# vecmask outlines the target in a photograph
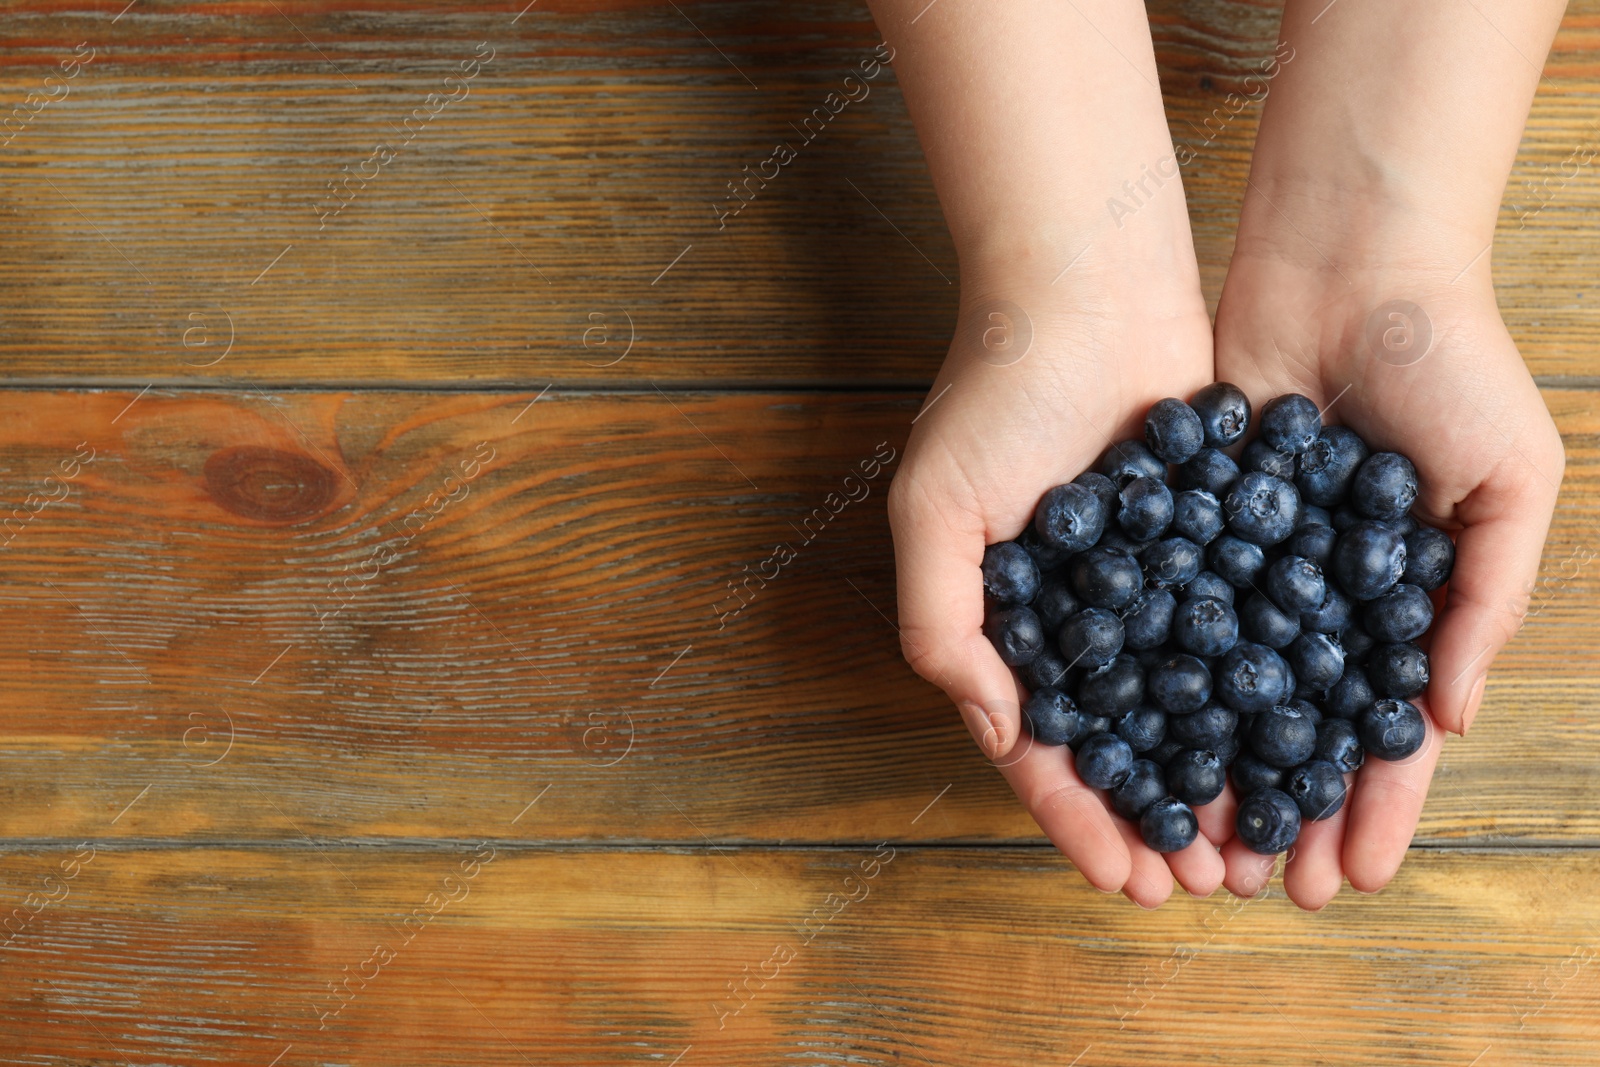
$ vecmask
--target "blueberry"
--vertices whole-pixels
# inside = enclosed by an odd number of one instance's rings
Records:
[[[1033,736],[1039,742],[1050,745],[1067,745],[1083,737],[1084,719],[1071,697],[1053,687],[1043,687],[1033,692],[1021,710]]]
[[[1028,607],[1018,606],[990,612],[985,622],[984,631],[1006,664],[1013,667],[1022,667],[1031,662],[1046,646],[1046,634],[1039,616]]]
[[[1137,651],[1156,649],[1169,638],[1176,607],[1176,599],[1168,589],[1149,589],[1140,593],[1125,610],[1122,617],[1125,647]]]
[[[1339,505],[1331,512],[1331,523],[1336,532],[1343,533],[1355,525],[1365,520],[1363,516],[1348,505]]]
[[[1188,747],[1179,742],[1168,737],[1154,748],[1143,754],[1144,758],[1163,766],[1174,756]]]
[[[1213,682],[1211,673],[1200,660],[1190,655],[1178,654],[1171,657],[1150,671],[1146,679],[1149,698],[1156,705],[1166,711],[1178,714],[1193,712],[1202,707],[1211,696]]]
[[[1152,850],[1162,853],[1179,852],[1194,842],[1198,835],[1198,821],[1192,810],[1180,800],[1168,797],[1156,801],[1145,810],[1139,821],[1141,837]]]
[[[1301,812],[1294,800],[1281,790],[1267,787],[1248,795],[1241,803],[1237,812],[1235,829],[1237,838],[1248,848],[1259,854],[1274,855],[1286,851],[1297,839],[1301,823]]]
[[[1251,471],[1241,475],[1223,499],[1229,530],[1243,540],[1260,545],[1274,545],[1286,539],[1294,530],[1299,508],[1299,494],[1293,483],[1258,471]]]
[[[1030,524],[1016,537],[1016,542],[1022,546],[1032,558],[1042,574],[1063,567],[1072,554],[1072,552],[1044,543],[1035,525]]]
[[[1079,777],[1090,787],[1098,789],[1113,789],[1129,775],[1134,759],[1134,754],[1125,741],[1113,734],[1103,733],[1088,737],[1076,751],[1075,766]]]
[[[1035,692],[1045,687],[1069,688],[1069,665],[1065,660],[1047,648],[1020,671],[1023,681],[1030,691]]]
[[[1313,690],[1323,690],[1334,684],[1344,672],[1344,652],[1338,642],[1327,635],[1316,632],[1308,632],[1295,639],[1289,647],[1287,658],[1298,679]]]
[[[1109,717],[1097,715],[1090,715],[1080,707],[1080,711],[1084,716],[1083,720],[1084,728],[1081,738],[1069,746],[1076,753],[1084,741],[1094,736],[1111,734],[1113,724],[1113,720]]]
[[[1338,634],[1351,625],[1353,606],[1349,598],[1331,583],[1326,586],[1323,602],[1313,611],[1301,613],[1300,622],[1303,629],[1326,634]]]
[[[1322,708],[1327,715],[1338,719],[1351,720],[1378,698],[1364,668],[1357,666],[1347,666],[1340,678],[1330,686],[1322,701]]]
[[[1193,713],[1171,716],[1166,725],[1167,735],[1191,748],[1211,748],[1221,744],[1237,730],[1239,718],[1236,712],[1215,701],[1209,701]]]
[[[1077,695],[1081,708],[1090,714],[1116,719],[1135,707],[1145,698],[1145,671],[1133,657],[1121,653],[1108,665],[1085,675],[1078,686]]]
[[[1165,768],[1168,789],[1172,796],[1192,806],[1199,806],[1210,802],[1220,795],[1226,781],[1225,767],[1213,751],[1189,749],[1179,753],[1168,762]]]
[[[1067,552],[1079,552],[1093,545],[1100,537],[1105,528],[1107,513],[1096,494],[1091,490],[1074,482],[1047,490],[1036,509],[1034,519],[1035,529],[1045,544]]]
[[[1003,542],[986,547],[981,566],[984,594],[1001,604],[1028,604],[1036,596],[1041,581],[1039,569],[1024,547],[1014,542]]]
[[[1123,818],[1136,822],[1151,805],[1167,796],[1164,771],[1160,765],[1147,759],[1136,759],[1131,765],[1127,777],[1111,793],[1112,806]]]
[[[1340,643],[1345,649],[1347,665],[1353,663],[1364,663],[1368,655],[1377,642],[1360,624],[1352,623],[1338,633]]]
[[[1312,755],[1313,760],[1328,761],[1341,773],[1354,772],[1362,765],[1365,753],[1360,743],[1357,731],[1353,723],[1343,718],[1327,719],[1317,726],[1317,740]]]
[[[1150,541],[1136,541],[1128,536],[1113,522],[1108,524],[1095,547],[1119,552],[1131,558],[1136,558],[1154,542]]]
[[[1417,496],[1417,473],[1410,460],[1400,454],[1391,452],[1372,453],[1361,465],[1351,483],[1349,495],[1352,506],[1363,515],[1372,519],[1399,519],[1409,511]]]
[[[1453,568],[1455,550],[1453,542],[1442,530],[1420,525],[1412,532],[1404,535],[1406,561],[1401,580],[1415,585],[1426,591],[1437,589],[1447,581]]]
[[[1100,546],[1096,546],[1074,556],[1068,565],[1067,575],[1074,594],[1082,601],[1093,607],[1119,609],[1129,605],[1143,586],[1143,574],[1138,562],[1124,553]]]
[[[1246,444],[1239,462],[1242,471],[1265,473],[1284,480],[1293,480],[1296,472],[1296,457],[1292,454],[1278,451],[1260,437]]]
[[[1287,615],[1261,593],[1255,593],[1248,598],[1239,610],[1240,630],[1248,639],[1277,650],[1286,649],[1302,633],[1302,627],[1298,615]]]
[[[1174,643],[1186,652],[1202,656],[1219,656],[1230,650],[1239,640],[1240,622],[1232,607],[1219,599],[1207,597],[1194,597],[1186,600],[1178,606],[1173,616],[1171,636]]]
[[[1291,555],[1298,556],[1316,564],[1321,570],[1326,571],[1339,534],[1330,525],[1306,525],[1298,528],[1284,544],[1285,551]]]
[[[1241,641],[1219,661],[1215,674],[1215,686],[1219,700],[1235,710],[1242,712],[1264,712],[1292,694],[1293,680],[1289,665],[1272,649],[1257,643]]]
[[[1369,656],[1365,669],[1374,690],[1382,697],[1410,699],[1426,691],[1429,681],[1429,663],[1427,655],[1415,645],[1408,643],[1378,644]]]
[[[1320,710],[1308,700],[1297,696],[1284,700],[1284,706],[1292,707],[1309,719],[1314,727],[1320,725],[1324,717]]]
[[[1433,620],[1433,606],[1428,594],[1418,586],[1402,582],[1383,595],[1367,602],[1363,612],[1363,622],[1367,631],[1380,642],[1401,642],[1414,640],[1428,630]]]
[[[1276,560],[1267,568],[1264,579],[1264,592],[1284,613],[1293,614],[1314,610],[1322,604],[1325,592],[1325,580],[1322,570],[1316,563],[1297,555],[1286,555]]]
[[[1235,592],[1234,586],[1214,572],[1203,570],[1184,588],[1183,593],[1186,598],[1210,597],[1221,600],[1231,606],[1234,602]]]
[[[1167,714],[1157,709],[1142,705],[1126,712],[1114,722],[1113,731],[1126,742],[1135,753],[1142,753],[1154,748],[1164,740],[1168,725]]]
[[[1225,516],[1217,496],[1203,489],[1189,489],[1175,494],[1172,531],[1199,545],[1209,544],[1225,529]]]
[[[1241,439],[1249,429],[1251,408],[1248,398],[1238,387],[1226,382],[1217,382],[1201,388],[1191,399],[1190,405],[1199,417],[1203,428],[1205,446],[1215,448],[1223,448]]]
[[[1235,587],[1241,589],[1253,585],[1256,577],[1265,568],[1265,554],[1260,546],[1240,538],[1231,533],[1223,533],[1207,546],[1207,560],[1211,569]]]
[[[1071,592],[1067,582],[1061,575],[1050,575],[1043,579],[1040,589],[1031,606],[1040,619],[1047,632],[1055,634],[1067,618],[1078,612],[1083,606]]]
[[[1369,706],[1356,722],[1358,734],[1365,750],[1374,757],[1389,761],[1404,759],[1419,750],[1425,741],[1426,729],[1422,713],[1405,699],[1382,699]]]
[[[1339,811],[1345,800],[1345,785],[1340,771],[1331,762],[1313,759],[1293,769],[1286,778],[1283,789],[1298,806],[1304,819],[1316,821],[1328,818]]]
[[[1151,451],[1159,458],[1168,463],[1179,464],[1191,458],[1205,443],[1205,433],[1199,416],[1189,405],[1176,398],[1166,398],[1157,402],[1149,409],[1144,424],[1145,440]]]
[[[1140,558],[1146,586],[1152,588],[1169,588],[1186,586],[1199,572],[1203,563],[1203,552],[1200,546],[1184,537],[1174,536],[1157,541],[1142,552]]]
[[[1243,797],[1265,788],[1275,788],[1281,786],[1286,771],[1266,763],[1247,750],[1240,753],[1230,765],[1230,771],[1236,791]]]
[[[1370,454],[1366,445],[1354,432],[1343,426],[1330,426],[1321,430],[1311,447],[1300,456],[1296,483],[1305,501],[1325,508],[1338,505],[1346,499],[1357,471]]]
[[[1119,491],[1129,482],[1138,477],[1148,477],[1158,481],[1164,480],[1167,474],[1166,464],[1147,448],[1143,442],[1134,439],[1110,445],[1102,455],[1097,467],[1098,472],[1110,478]]]
[[[1322,428],[1320,412],[1315,403],[1301,394],[1292,393],[1276,397],[1263,406],[1260,419],[1261,437],[1273,448],[1281,452],[1297,454],[1308,451],[1316,441]]]
[[[1419,524],[1414,517],[1409,514],[1405,514],[1393,519],[1384,521],[1393,528],[1404,538],[1408,537],[1419,528]]]
[[[1249,740],[1251,749],[1257,757],[1274,766],[1287,769],[1298,765],[1310,757],[1315,746],[1316,725],[1296,707],[1280,704],[1258,713],[1250,725]]]
[[[1124,532],[1133,540],[1149,540],[1160,536],[1171,523],[1174,512],[1174,504],[1171,492],[1161,479],[1141,476],[1129,479],[1120,490],[1117,520]]]
[[[1225,738],[1211,749],[1223,767],[1227,768],[1241,753],[1241,742],[1237,734],[1232,734]]]
[[[1059,650],[1069,666],[1095,669],[1110,663],[1123,647],[1125,636],[1123,623],[1117,615],[1103,608],[1087,608],[1068,619],[1061,627],[1058,638]]]
[[[1100,501],[1104,515],[1109,517],[1114,515],[1118,505],[1117,496],[1119,487],[1111,479],[1096,471],[1086,471],[1073,479],[1072,483],[1090,490]]]
[[[1383,523],[1369,520],[1360,522],[1341,534],[1336,543],[1332,559],[1334,576],[1345,593],[1357,600],[1371,600],[1385,593],[1399,581],[1404,570],[1406,559],[1405,541],[1397,532]]]
[[[1240,475],[1239,467],[1232,458],[1214,448],[1202,448],[1193,458],[1178,466],[1174,483],[1178,490],[1190,490],[1197,489],[1209,492],[1220,500],[1226,495],[1228,489]]]

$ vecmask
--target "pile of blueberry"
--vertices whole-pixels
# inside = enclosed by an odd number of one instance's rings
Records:
[[[1185,848],[1199,833],[1193,807],[1215,800],[1230,773],[1240,802],[1235,833],[1261,855],[1283,852],[1295,842],[1303,819],[1327,819],[1345,802],[1345,779],[1367,756],[1400,760],[1419,750],[1425,737],[1422,713],[1410,702],[1428,686],[1428,657],[1415,643],[1434,621],[1431,593],[1449,578],[1455,551],[1449,536],[1409,517],[1417,492],[1416,468],[1400,453],[1371,451],[1357,434],[1340,425],[1323,426],[1316,404],[1298,393],[1273,398],[1260,411],[1260,432],[1235,460],[1221,450],[1244,439],[1252,418],[1249,400],[1232,384],[1216,382],[1187,402],[1168,397],[1151,407],[1144,438],[1111,445],[1094,470],[1044,493],[1030,527],[1016,540],[987,547],[982,566],[989,638],[1032,692],[1023,712],[1034,740],[1072,748],[1078,774],[1088,786],[1108,791],[1115,811],[1139,825],[1145,843],[1162,853]]]

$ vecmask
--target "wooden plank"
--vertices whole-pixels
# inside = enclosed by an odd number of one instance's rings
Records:
[[[900,661],[883,497],[919,397],[904,395],[585,393],[555,389],[546,394],[0,392],[0,501],[39,512],[0,530],[0,703],[0,837],[65,839],[91,835],[226,840],[504,835],[532,840],[747,841],[1037,840],[1037,830],[977,752],[941,696]],[[1589,710],[1600,682],[1597,547],[1596,393],[1555,388],[1545,396],[1566,436],[1570,461],[1532,620],[1498,665],[1472,737],[1452,744],[1423,821],[1423,840],[1577,842],[1600,839],[1600,733]],[[763,568],[781,542],[797,556],[738,600],[728,588]],[[948,787],[926,818],[911,818]]]
[[[1168,1065],[1305,1062],[1326,1065],[1592,1064],[1592,1024],[1600,978],[1600,859],[1585,851],[1551,853],[1418,851],[1380,896],[1342,895],[1320,914],[1301,913],[1274,887],[1255,901],[1183,899],[1152,913],[1094,892],[1049,851],[876,848],[728,852],[524,851],[477,841],[415,853],[199,850],[75,852],[72,846],[8,857],[3,893],[7,907],[37,897],[1,956],[0,1033],[11,1062],[44,1065],[250,1063],[283,1067],[341,1064],[746,1064],[758,1062]]]
[[[0,172],[9,207],[0,213],[0,363],[8,378],[62,382],[64,373],[100,381],[491,381],[641,384],[656,381],[925,385],[941,360],[955,316],[955,258],[893,75],[886,70],[736,216],[721,223],[731,182],[744,180],[870,54],[879,37],[857,0],[771,6],[749,2],[686,5],[548,0],[527,11],[441,3],[395,9],[321,1],[283,5],[146,4],[89,9],[12,5],[0,37],[0,97],[5,115],[37,93],[67,94],[7,131]],[[1507,318],[1535,373],[1593,376],[1599,185],[1568,157],[1594,140],[1600,0],[1572,3],[1523,145],[1493,257]],[[1273,3],[1190,4],[1161,0],[1150,5],[1174,136],[1197,154],[1184,172],[1206,285],[1213,301],[1224,273],[1259,108],[1228,97],[1274,48],[1278,10]],[[433,92],[464,93],[415,134],[401,125]],[[354,199],[324,226],[318,205],[349,166]],[[442,82],[486,40],[494,55],[465,89]],[[372,161],[376,144],[409,143],[384,165]],[[44,81],[78,61],[71,81]]]

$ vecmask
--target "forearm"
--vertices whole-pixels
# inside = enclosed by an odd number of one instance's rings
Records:
[[[1290,0],[1283,17],[1281,40],[1295,51],[1273,83],[1262,119],[1238,242],[1241,254],[1297,252],[1306,259],[1362,268],[1379,259],[1445,271],[1465,266],[1491,242],[1503,191],[1544,61],[1564,9],[1564,0],[1334,0]]]

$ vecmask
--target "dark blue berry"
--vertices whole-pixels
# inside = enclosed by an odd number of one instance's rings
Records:
[[[1309,525],[1298,528],[1284,544],[1285,552],[1313,562],[1326,573],[1339,534],[1329,525]]]
[[[1214,448],[1223,448],[1241,439],[1249,429],[1251,410],[1249,400],[1239,388],[1227,382],[1218,382],[1202,387],[1191,399],[1190,405],[1199,417],[1202,425],[1205,445]]]
[[[1417,496],[1417,473],[1410,460],[1400,454],[1391,452],[1377,452],[1369,456],[1361,465],[1352,481],[1349,494],[1351,505],[1369,519],[1398,520],[1409,511]]]
[[[1223,533],[1207,546],[1207,559],[1210,569],[1239,589],[1250,587],[1265,566],[1265,554],[1260,546],[1240,538],[1230,533]]]
[[[1024,547],[1014,542],[1003,542],[986,547],[981,566],[984,594],[1000,604],[1026,604],[1032,601],[1038,592],[1041,580],[1039,569]]]
[[[1127,776],[1111,793],[1112,806],[1123,818],[1136,822],[1149,807],[1168,795],[1163,770],[1160,765],[1147,759],[1136,759],[1131,765]]]
[[[1342,590],[1355,600],[1371,600],[1385,593],[1399,581],[1404,570],[1406,555],[1404,539],[1394,530],[1382,522],[1361,521],[1340,535],[1333,553],[1333,573]]]
[[[1016,542],[1021,545],[1033,559],[1042,574],[1062,568],[1073,553],[1045,543],[1034,524],[1030,524],[1016,537]]]
[[[1401,582],[1385,594],[1366,603],[1363,612],[1363,623],[1368,633],[1381,642],[1401,642],[1415,640],[1428,630],[1433,620],[1433,606],[1428,594],[1418,586]]]
[[[1143,754],[1144,758],[1163,766],[1174,756],[1187,747],[1171,738],[1167,738],[1154,748]]]
[[[1313,760],[1329,761],[1340,773],[1354,772],[1362,765],[1365,753],[1360,743],[1354,723],[1342,718],[1326,719],[1317,726],[1317,739],[1312,756]]]
[[[1083,606],[1072,593],[1065,578],[1060,575],[1049,575],[1043,579],[1040,589],[1031,606],[1038,615],[1048,633],[1056,633],[1066,619],[1080,610]]]
[[[1096,471],[1085,471],[1072,480],[1072,484],[1076,484],[1093,492],[1101,504],[1103,512],[1108,519],[1115,514],[1118,505],[1117,496],[1119,487],[1111,479]]]
[[[1119,494],[1118,522],[1123,531],[1133,540],[1148,540],[1158,537],[1166,531],[1173,518],[1174,504],[1171,492],[1161,479],[1146,477],[1135,477],[1124,484]]]
[[[1280,609],[1289,614],[1296,614],[1317,609],[1325,597],[1325,582],[1323,572],[1317,564],[1300,556],[1286,555],[1276,560],[1267,568],[1264,581],[1264,591]]]
[[[1106,525],[1107,514],[1095,492],[1074,482],[1047,490],[1035,511],[1034,527],[1047,545],[1069,552],[1079,552],[1093,545],[1100,537]]]
[[[1295,477],[1296,465],[1296,457],[1292,454],[1277,451],[1263,439],[1257,438],[1246,445],[1240,457],[1241,471],[1265,473],[1284,480],[1291,480]]]
[[[1213,571],[1202,570],[1184,589],[1183,593],[1186,598],[1210,597],[1221,600],[1230,605],[1234,604],[1235,594],[1234,586]]]
[[[1154,541],[1137,541],[1128,537],[1113,520],[1107,527],[1095,547],[1119,552],[1131,558],[1138,558]]]
[[[1259,854],[1272,855],[1282,853],[1293,845],[1298,836],[1301,823],[1301,812],[1295,801],[1280,789],[1267,787],[1248,795],[1241,803],[1237,813],[1235,828],[1236,836],[1246,847]]]
[[[1316,632],[1308,632],[1295,639],[1289,647],[1287,658],[1298,679],[1312,690],[1323,690],[1334,684],[1344,671],[1344,652],[1338,642],[1328,635]]]
[[[1430,678],[1428,656],[1416,645],[1407,642],[1376,645],[1364,667],[1374,690],[1382,697],[1410,699],[1426,691]]]
[[[1240,712],[1263,712],[1290,696],[1293,689],[1293,678],[1289,666],[1277,652],[1259,643],[1241,641],[1220,660],[1215,671],[1215,686],[1219,701]]]
[[[1326,634],[1338,634],[1350,626],[1354,607],[1349,599],[1332,582],[1326,586],[1323,602],[1315,610],[1301,613],[1300,622],[1303,629]]]
[[[1135,478],[1148,477],[1161,482],[1167,475],[1167,465],[1148,449],[1142,441],[1129,440],[1110,445],[1100,458],[1097,470],[1112,480],[1119,491]]]
[[[1090,715],[1080,707],[1080,713],[1084,715],[1084,730],[1080,739],[1070,745],[1075,754],[1081,746],[1082,742],[1093,736],[1111,733],[1113,722],[1111,718],[1099,715]]]
[[[1413,531],[1405,535],[1406,561],[1401,580],[1415,585],[1426,591],[1437,589],[1447,581],[1452,571],[1455,553],[1454,543],[1444,532],[1435,528],[1420,525]]]
[[[1176,398],[1165,398],[1152,406],[1147,414],[1144,425],[1146,443],[1156,456],[1167,463],[1178,464],[1190,459],[1205,443],[1204,429],[1199,416],[1189,405]]]
[[[1225,516],[1219,499],[1213,494],[1202,489],[1190,489],[1175,494],[1172,531],[1199,545],[1209,544],[1225,529]]]
[[[1204,805],[1219,796],[1226,782],[1226,768],[1214,751],[1189,749],[1179,753],[1166,764],[1165,771],[1168,789],[1172,796],[1192,806]]]
[[[1081,743],[1075,754],[1075,767],[1080,778],[1090,787],[1098,789],[1112,789],[1121,783],[1129,773],[1135,756],[1125,741],[1113,734],[1103,733],[1089,737]]]
[[[1189,806],[1174,798],[1167,797],[1156,801],[1145,810],[1139,821],[1141,836],[1147,846],[1160,853],[1168,853],[1180,851],[1193,843],[1198,835],[1198,820]]]
[[[1379,697],[1372,686],[1364,667],[1347,666],[1340,678],[1331,685],[1322,700],[1322,708],[1327,715],[1344,720],[1351,720]]]
[[[1140,556],[1146,586],[1152,588],[1170,588],[1187,586],[1199,572],[1203,564],[1203,551],[1200,546],[1184,537],[1175,536],[1158,540],[1143,551]]]
[[[1366,521],[1361,514],[1348,505],[1340,505],[1332,510],[1332,527],[1341,534],[1362,521]]]
[[[1273,448],[1281,452],[1296,454],[1310,450],[1322,428],[1320,412],[1315,403],[1301,394],[1292,393],[1275,397],[1263,406],[1260,419],[1261,437]]]
[[[1073,699],[1054,687],[1043,687],[1033,692],[1022,710],[1033,737],[1041,743],[1058,746],[1071,744],[1085,736],[1085,720]]]
[[[1167,723],[1167,735],[1191,748],[1212,748],[1221,744],[1237,730],[1239,718],[1235,711],[1215,701],[1208,701],[1199,709],[1191,713],[1171,716]]]
[[[1165,738],[1168,723],[1166,714],[1158,709],[1141,705],[1128,711],[1115,721],[1113,731],[1126,742],[1135,753],[1143,753],[1159,745]]]
[[[1175,611],[1172,624],[1172,640],[1180,649],[1198,656],[1219,656],[1230,650],[1239,640],[1240,622],[1232,607],[1221,600],[1208,597],[1194,597],[1184,601]]]
[[[1354,432],[1343,426],[1330,426],[1321,430],[1311,447],[1300,456],[1296,483],[1305,501],[1325,508],[1337,506],[1346,499],[1357,471],[1370,454],[1366,446]]]
[[[1236,791],[1241,796],[1246,796],[1261,789],[1280,787],[1285,776],[1285,771],[1264,762],[1247,750],[1238,754],[1229,767]]]
[[[1239,610],[1240,631],[1247,638],[1273,649],[1280,650],[1287,648],[1303,632],[1299,616],[1285,614],[1263,594],[1256,593],[1249,596]]]
[[[1226,495],[1228,489],[1240,475],[1240,469],[1233,459],[1215,448],[1202,448],[1193,458],[1178,466],[1174,484],[1178,490],[1200,489],[1209,492],[1220,500]]]
[[[1171,591],[1159,588],[1142,591],[1122,614],[1125,647],[1138,651],[1155,649],[1169,638],[1176,607],[1176,599]]]
[[[1259,712],[1252,721],[1249,734],[1250,747],[1257,757],[1274,766],[1286,769],[1294,767],[1310,758],[1315,746],[1316,724],[1296,707],[1280,704]]]
[[[1258,471],[1251,471],[1241,475],[1223,499],[1229,530],[1243,540],[1260,545],[1274,545],[1286,539],[1294,530],[1299,510],[1299,494],[1293,483]]]
[[[1150,671],[1145,681],[1149,698],[1155,705],[1166,711],[1177,714],[1193,712],[1202,707],[1211,696],[1213,682],[1211,674],[1200,660],[1190,655],[1178,654],[1171,657]]]
[[[1058,638],[1059,649],[1068,666],[1095,669],[1110,663],[1123,647],[1125,636],[1123,622],[1114,612],[1101,608],[1086,608],[1070,618],[1062,625]]]
[[[1038,615],[1028,607],[1019,606],[990,611],[983,630],[1006,664],[1013,667],[1024,667],[1045,649],[1047,641],[1045,630]]]
[[[1110,664],[1087,674],[1080,681],[1077,692],[1078,701],[1083,710],[1093,715],[1104,716],[1115,720],[1141,703],[1145,694],[1145,670],[1131,655],[1119,654]]]
[[[1425,741],[1426,729],[1422,713],[1406,699],[1381,699],[1370,706],[1361,715],[1356,724],[1361,743],[1365,750],[1374,757],[1389,761],[1404,759],[1419,750]]]
[[[1295,801],[1304,819],[1315,821],[1326,819],[1338,812],[1344,803],[1346,790],[1341,772],[1330,762],[1313,759],[1289,771],[1282,789]]]
[[[1346,654],[1346,663],[1364,663],[1371,650],[1377,644],[1374,639],[1360,624],[1352,623],[1337,634]]]
[[[1284,701],[1285,706],[1292,707],[1299,711],[1311,721],[1314,727],[1320,724],[1323,720],[1323,716],[1320,710],[1307,699],[1297,696]]]
[[[1323,507],[1307,503],[1302,491],[1300,516],[1296,525],[1297,530],[1310,526],[1323,526],[1332,528],[1332,514]]]
[[[1068,663],[1048,648],[1021,670],[1023,681],[1030,691],[1037,691],[1043,688],[1050,687],[1065,689],[1070,688]]]

